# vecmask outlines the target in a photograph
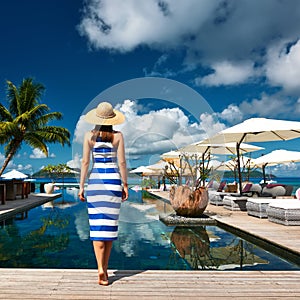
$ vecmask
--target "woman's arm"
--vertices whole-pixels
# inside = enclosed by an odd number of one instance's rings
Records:
[[[80,189],[78,195],[81,201],[85,201],[84,192],[84,187],[86,178],[88,171],[90,159],[91,143],[91,132],[87,132],[85,135],[83,145],[83,153],[81,166],[80,183]]]
[[[119,168],[122,181],[123,185],[123,192],[122,201],[124,201],[128,199],[128,192],[127,173],[126,161],[125,152],[124,139],[122,133],[120,132],[119,131],[116,135],[118,136],[118,140],[117,155]]]

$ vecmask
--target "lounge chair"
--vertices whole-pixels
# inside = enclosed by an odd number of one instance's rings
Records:
[[[293,190],[293,186],[292,185],[278,184],[269,184],[265,186],[264,186],[262,190],[262,192],[260,196],[265,197],[270,197],[287,196],[291,196]]]
[[[272,201],[267,208],[267,212],[268,220],[279,224],[288,225],[300,225],[300,201],[297,199],[277,199],[273,201]]]
[[[243,185],[243,189],[241,193],[239,193],[236,189],[236,192],[229,192],[231,191],[226,187],[231,185],[229,184],[224,187],[226,191],[221,191],[209,190],[209,200],[211,204],[216,205],[223,205],[223,200],[225,196],[228,196],[235,197],[239,200],[241,200],[240,198],[241,196],[246,197],[258,196],[261,192],[262,191],[262,187],[258,184],[248,183],[250,182],[244,182]],[[234,203],[233,206],[235,207]],[[244,207],[243,210],[245,210]]]

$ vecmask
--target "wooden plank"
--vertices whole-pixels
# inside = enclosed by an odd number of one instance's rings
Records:
[[[131,271],[109,270],[111,284],[107,287],[99,286],[97,282],[97,272],[93,270],[29,269],[1,269],[0,276],[0,299],[121,299],[198,299],[202,298],[209,299],[242,299],[248,297],[255,297],[255,299],[296,299],[300,297],[300,271],[203,271]]]
[[[54,200],[59,198],[63,195],[60,193],[48,194],[42,193],[38,193],[36,194],[30,194],[29,193],[28,198],[25,199],[7,200],[5,205],[1,205],[0,208],[0,221],[3,221],[8,218],[12,217],[18,213],[22,213],[29,210],[33,208]]]

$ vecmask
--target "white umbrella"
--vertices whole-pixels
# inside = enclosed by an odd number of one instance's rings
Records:
[[[236,145],[236,151],[238,158],[240,155],[240,146],[242,142],[256,142],[277,141],[288,140],[300,137],[300,122],[271,119],[263,118],[251,118],[241,123],[226,129],[220,132],[214,136],[205,140],[204,142],[211,143],[221,143],[234,142]],[[242,183],[240,167],[240,162],[238,159],[239,187],[241,192],[242,189]]]
[[[236,143],[232,142],[224,143],[210,143],[205,140],[206,142],[202,141],[191,144],[184,147],[180,149],[182,152],[198,152],[205,153],[208,151],[213,154],[225,155],[229,155],[231,154],[236,155]],[[264,149],[264,148],[244,143],[241,143],[240,148],[240,153],[244,153],[256,151]]]
[[[144,166],[139,166],[139,167],[130,171],[129,173],[138,173],[136,174],[143,173],[149,173],[154,172],[148,168]]]
[[[235,182],[236,180],[236,172],[238,168],[238,166],[237,157],[235,158],[224,162],[215,170],[226,171],[232,171],[234,172]],[[244,156],[242,156],[239,158],[240,162],[240,167],[243,168],[247,168],[254,167],[254,159],[249,158],[251,157]]]
[[[2,175],[1,177],[7,179],[24,179],[28,177],[27,175],[14,169],[13,170]]]
[[[268,164],[268,166],[273,166],[278,164],[282,164],[292,162],[300,162],[300,152],[298,151],[292,151],[280,149],[279,150],[275,150],[267,154],[253,160],[254,166],[262,168],[263,172],[263,176],[264,182],[266,181],[265,174],[265,168]]]
[[[201,152],[202,154],[202,161],[204,162],[207,153],[212,154],[226,155],[231,154],[236,155],[237,151],[236,144],[233,142],[223,143],[225,142],[212,143],[207,140],[202,140],[202,141],[191,144],[180,149],[180,151],[189,153],[192,152]],[[241,143],[240,152],[244,153],[249,152],[256,151],[264,149],[264,148],[244,143]],[[202,165],[203,173],[205,168],[205,167],[203,162]]]
[[[157,171],[165,169],[166,166],[168,166],[168,163],[164,161],[161,160],[156,163],[151,165],[145,166],[149,169],[153,171]]]

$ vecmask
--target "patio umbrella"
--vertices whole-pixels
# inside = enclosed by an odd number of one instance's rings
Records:
[[[180,149],[182,152],[198,152],[205,153],[209,151],[211,154],[226,155],[236,155],[236,145],[234,142],[224,143],[209,143],[205,140],[206,142],[202,141],[191,144],[184,147]],[[261,150],[264,149],[264,148],[249,144],[243,143],[241,143],[240,148],[240,153],[244,153]]]
[[[5,179],[24,179],[28,177],[27,175],[14,169],[13,170],[2,175],[1,177]]]
[[[246,120],[243,122],[226,129],[220,132],[214,136],[204,140],[204,142],[211,143],[221,143],[234,142],[236,146],[236,151],[237,157],[240,157],[240,147],[243,142],[256,142],[277,141],[281,141],[288,140],[300,137],[300,122],[273,119],[261,118],[252,118]],[[240,192],[242,189],[242,183],[240,162],[238,158],[238,164],[239,184]]]
[[[154,172],[148,168],[144,166],[140,166],[138,167],[137,168],[130,171],[129,173],[134,173],[138,174],[149,173],[147,174]]]
[[[266,166],[272,166],[280,164],[288,163],[293,162],[300,162],[300,152],[298,151],[292,151],[282,149],[276,150],[275,150],[267,154],[253,160],[254,166],[262,168],[263,173],[263,177],[264,183],[266,182],[265,169]]]
[[[238,169],[237,157],[232,159],[231,159],[224,162],[218,167],[217,166],[217,170],[226,171],[233,171],[235,180],[235,182],[237,178],[236,177],[237,167]],[[241,169],[242,168],[247,168],[254,167],[254,159],[249,158],[251,157],[244,156],[239,157]]]
[[[207,139],[186,146],[180,149],[179,150],[183,152],[198,152],[202,153],[202,164],[203,174],[205,168],[204,161],[207,153],[211,154],[226,155],[237,155],[237,148],[235,143],[233,142],[228,142],[224,143],[220,142],[211,142]],[[240,153],[244,153],[261,150],[264,149],[264,148],[244,143],[241,143],[240,148]]]

